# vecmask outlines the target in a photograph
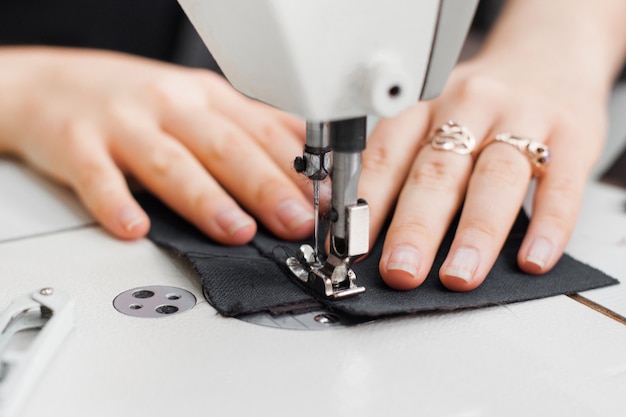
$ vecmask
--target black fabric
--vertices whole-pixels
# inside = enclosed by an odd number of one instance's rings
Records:
[[[383,237],[379,238],[367,259],[354,265],[359,284],[367,288],[365,293],[343,300],[329,300],[310,295],[282,265],[287,256],[295,254],[299,244],[279,240],[261,230],[250,245],[238,247],[225,247],[213,242],[149,195],[140,195],[139,200],[150,216],[152,223],[149,238],[188,260],[199,275],[208,301],[223,315],[229,316],[266,311],[290,311],[318,302],[333,310],[357,316],[383,316],[439,310],[481,307],[577,292],[618,283],[614,279],[565,255],[553,270],[542,276],[531,276],[520,271],[516,263],[516,255],[528,223],[527,217],[523,213],[518,217],[504,248],[493,269],[483,284],[476,290],[465,293],[458,293],[447,290],[439,281],[437,273],[450,244],[454,228],[450,230],[438,254],[432,271],[423,285],[411,291],[395,291],[385,286],[378,272],[378,263],[382,249]]]

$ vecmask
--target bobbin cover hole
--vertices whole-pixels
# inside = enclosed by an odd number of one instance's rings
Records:
[[[120,294],[113,300],[113,304],[116,310],[126,315],[135,317],[156,318],[169,316],[181,313],[190,309],[196,304],[196,297],[190,292],[180,288],[165,286],[145,286],[127,290]]]

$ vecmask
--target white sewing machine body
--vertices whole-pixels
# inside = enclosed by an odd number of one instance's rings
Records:
[[[63,415],[67,417],[238,415],[315,416],[319,415],[469,417],[549,415],[622,417],[626,408],[626,331],[622,323],[604,314],[609,311],[626,318],[626,291],[623,284],[581,294],[596,304],[583,304],[566,295],[488,308],[405,317],[327,331],[281,330],[221,317],[202,297],[202,288],[194,271],[145,239],[131,242],[116,239],[97,226],[70,190],[43,178],[10,158],[0,158],[0,277],[0,311],[15,297],[35,288],[53,287],[64,290],[74,298],[76,327],[32,391],[20,417]],[[623,281],[626,277],[624,191],[596,181],[626,143],[626,84],[617,89],[611,103],[610,127],[605,150],[589,184],[579,220],[567,250],[571,255]],[[114,297],[132,287],[157,284],[191,289],[199,301],[191,311],[160,319],[138,318],[119,313],[113,306]],[[266,0],[181,0],[192,16],[215,8],[237,10],[263,23],[263,30],[276,29],[258,11],[269,5],[314,4],[305,0],[270,1]],[[296,90],[285,77],[285,64],[247,48],[280,73],[268,73],[281,89],[245,93],[284,108],[264,93],[304,100],[308,93]],[[318,37],[330,31],[330,7],[341,3],[365,7],[374,1],[316,1],[322,19],[315,22]],[[348,84],[337,82],[340,90],[320,89],[322,73],[314,79],[300,78],[304,87],[317,86],[322,101],[344,96]],[[331,45],[346,49],[343,58],[368,44],[349,45],[344,37],[357,34],[348,23]],[[392,0],[379,2],[381,30],[393,24],[381,16]],[[234,25],[236,14],[226,14],[222,23],[215,14],[215,24]],[[341,74],[352,74],[335,61],[325,68]],[[249,27],[248,36],[260,44],[269,40]],[[252,74],[243,74],[237,88],[255,80]],[[432,0],[411,0],[404,5],[428,3]],[[412,15],[412,30],[419,27],[419,18]],[[422,80],[425,95],[431,82]],[[431,69],[426,76],[444,74]],[[227,56],[220,61],[226,71]],[[249,71],[260,71],[250,63]]]
[[[366,120],[368,115],[391,117],[422,99],[439,95],[457,58],[477,5],[477,0],[298,0],[179,0],[182,6],[230,82],[244,94],[305,118],[307,122],[306,142],[302,157],[296,158],[293,167],[313,181],[315,219],[315,243],[313,247],[302,246],[302,257],[295,258],[288,265],[295,275],[317,292],[332,298],[356,295],[366,289],[358,286],[350,264],[369,250],[369,205],[356,195],[361,168],[361,154],[366,144]],[[332,178],[332,191],[330,215],[330,248],[325,259],[319,257],[319,185],[330,173]]]
[[[242,93],[310,120],[321,121],[346,119],[371,114],[390,117],[422,98],[429,98],[438,94],[456,60],[473,15],[478,0],[227,0],[178,0],[230,82]]]

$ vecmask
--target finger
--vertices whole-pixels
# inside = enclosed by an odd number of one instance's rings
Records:
[[[466,197],[456,234],[448,255],[440,271],[441,282],[448,288],[457,291],[465,291],[473,289],[480,285],[491,268],[518,213],[531,177],[531,169],[527,158],[511,145],[497,142],[493,142],[483,149],[477,161],[469,183]]]
[[[263,104],[249,99],[241,96],[241,104],[231,111],[230,107],[214,109],[237,126],[250,137],[254,139],[257,144],[286,175],[289,179],[299,187],[311,201],[313,195],[312,182],[304,175],[296,171],[294,167],[294,159],[303,154],[306,132],[305,123],[287,114]]]
[[[254,139],[230,120],[215,112],[192,113],[183,117],[174,125],[168,126],[202,163],[206,168],[233,197],[264,224],[272,232],[283,239],[296,240],[308,237],[313,231],[313,210],[310,203],[299,188]]]
[[[411,167],[400,195],[386,238],[380,263],[380,272],[387,285],[397,289],[408,289],[415,288],[423,282],[431,268],[436,254],[450,223],[463,199],[467,182],[473,163],[473,155],[463,155],[450,151],[438,150],[427,144],[419,152]],[[460,101],[453,100],[454,105],[448,104],[438,105],[432,117],[433,122],[428,131],[429,140],[436,129],[448,120],[456,121],[470,130],[479,144],[490,128],[491,119],[484,116],[477,106],[462,105]]]
[[[429,126],[429,109],[426,105],[420,104],[405,111],[392,119],[382,119],[375,128],[368,139],[366,148],[362,155],[362,170],[360,178],[358,196],[366,200],[370,208],[370,246],[373,245],[396,201],[398,195],[412,163],[420,143],[420,139],[424,137]]]
[[[472,290],[481,284],[492,267],[519,212],[531,178],[531,165],[527,155],[511,144],[493,140],[497,134],[505,132],[523,132],[522,137],[543,141],[549,137],[551,118],[541,111],[528,112],[527,108],[540,109],[541,103],[521,101],[504,101],[499,107],[501,114],[512,115],[497,120],[484,140],[484,144],[471,175],[461,216],[450,250],[439,272],[442,283],[451,290],[460,291]]]
[[[63,148],[63,161],[59,166],[63,167],[60,180],[70,185],[88,210],[96,219],[99,223],[116,236],[125,239],[133,239],[145,236],[149,229],[150,223],[148,217],[132,196],[122,173],[113,161],[104,145],[104,141],[93,139],[100,136],[92,127],[77,124],[64,140],[72,145]]]
[[[250,121],[249,116],[256,113],[274,119],[289,130],[291,134],[301,139],[303,145],[304,144],[305,130],[305,125],[302,120],[287,113],[245,96],[232,88],[232,86],[221,76],[209,72],[203,71],[201,74],[201,80],[205,88],[204,92],[209,99],[208,103],[211,108],[216,109],[232,118],[236,122],[245,127]],[[249,125],[254,127],[258,122],[258,126],[264,126],[261,115],[260,119]],[[242,106],[248,111],[242,111]],[[258,129],[253,129],[257,131],[263,131]]]
[[[380,268],[383,278],[387,284],[396,289],[409,289],[414,288],[423,282],[431,268],[436,254],[451,221],[460,206],[465,191],[467,180],[473,164],[473,155],[463,155],[450,151],[438,150],[427,144],[419,153],[413,165],[400,195],[393,219],[388,231],[381,259]],[[463,119],[471,120],[471,130],[482,137],[488,128],[488,120],[482,119],[468,110],[458,109],[464,113]]]
[[[140,129],[137,125],[123,132],[124,140],[114,146],[115,155],[126,168],[131,173],[148,189],[183,217],[195,225],[207,235],[220,243],[237,245],[245,243],[252,239],[256,231],[256,225],[253,219],[244,211],[237,204],[207,172],[199,162],[183,144],[158,129],[144,124]]]
[[[247,97],[232,88],[224,78],[212,74],[202,78],[207,100],[206,106],[227,118],[242,129],[257,142],[281,169],[288,175],[290,179],[306,191],[308,196],[312,196],[312,186],[305,176],[297,173],[293,167],[294,158],[302,154],[305,141],[306,129],[304,121],[275,108]]]
[[[598,156],[584,146],[572,146],[580,132],[572,132],[561,129],[553,133],[550,140],[551,160],[543,173],[539,178],[535,194],[533,211],[529,227],[522,245],[518,254],[518,262],[521,269],[528,273],[537,274],[544,273],[552,269],[561,256],[573,231],[580,208],[586,182],[594,161]],[[590,134],[583,141],[596,140],[599,144],[603,139]],[[580,161],[572,165],[571,161]]]

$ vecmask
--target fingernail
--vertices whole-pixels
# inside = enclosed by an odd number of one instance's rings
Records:
[[[550,258],[553,250],[553,246],[551,242],[546,239],[542,237],[537,237],[533,242],[530,248],[530,250],[525,260],[538,266],[543,269]]]
[[[122,224],[126,230],[130,232],[136,227],[145,221],[145,219],[141,212],[134,208],[127,207],[123,209],[119,212],[119,219]]]
[[[294,230],[303,224],[314,220],[313,213],[296,200],[288,200],[281,203],[277,208],[277,215],[280,221],[290,230]]]
[[[416,278],[418,267],[421,261],[421,253],[413,247],[408,245],[400,245],[393,250],[387,264],[387,270],[402,271],[407,273]]]
[[[475,248],[461,247],[456,249],[451,258],[444,271],[444,275],[456,277],[461,279],[467,282],[471,282],[476,269],[480,261],[478,252]]]
[[[227,209],[223,209],[217,213],[215,219],[218,224],[229,236],[233,236],[237,232],[243,228],[252,226],[254,224],[252,220],[238,209],[232,208]]]

